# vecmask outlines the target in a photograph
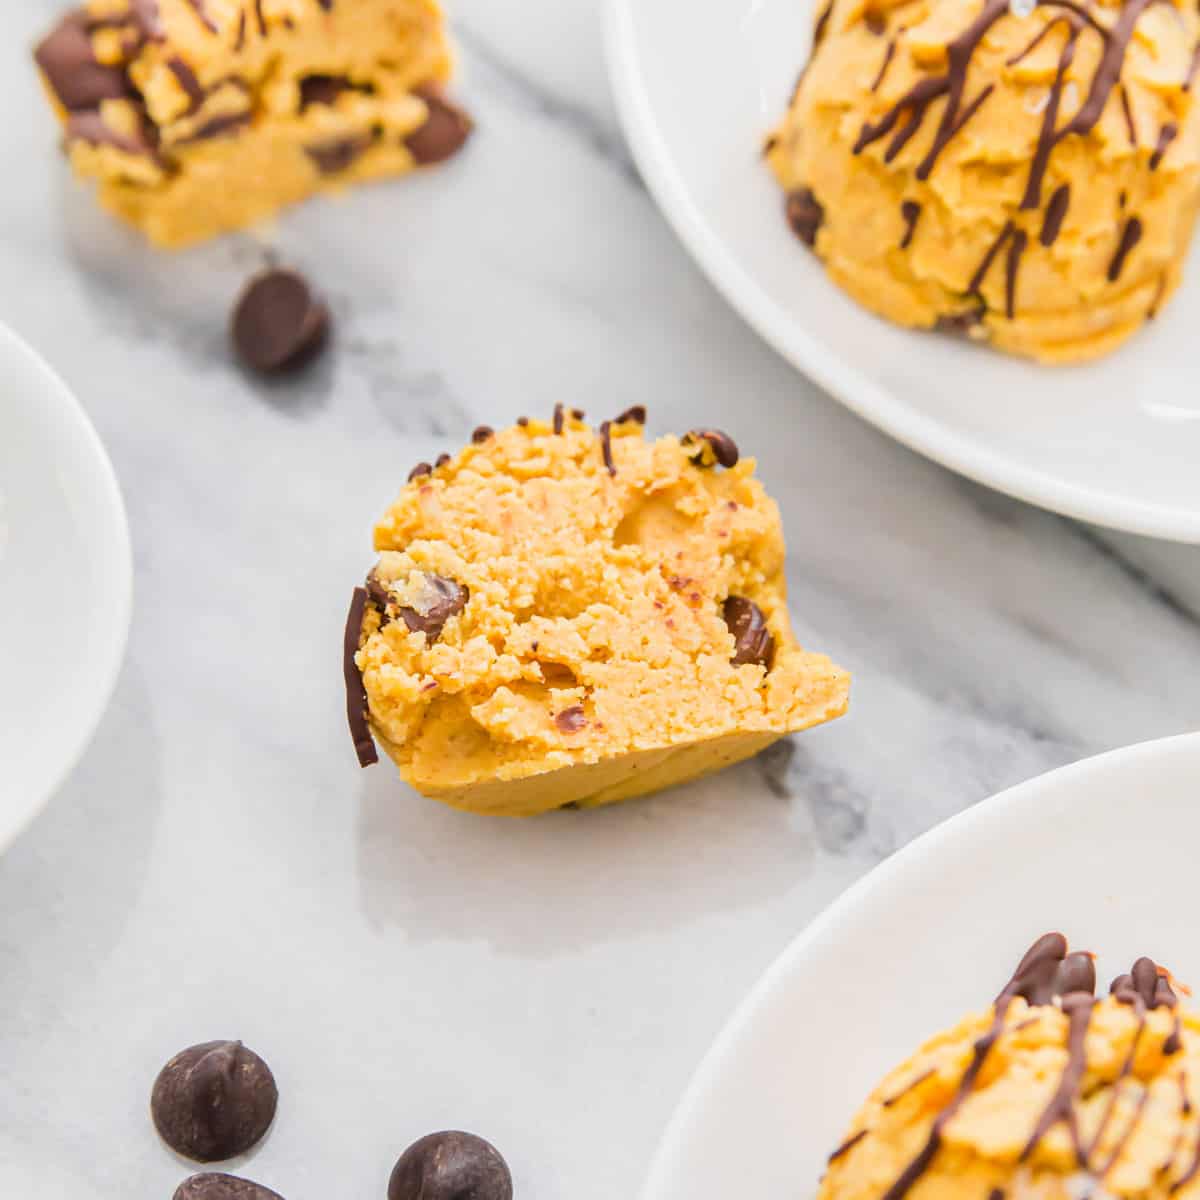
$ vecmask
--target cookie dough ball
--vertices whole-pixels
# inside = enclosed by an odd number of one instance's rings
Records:
[[[1087,5],[1048,0],[820,0],[814,49],[784,120],[768,142],[768,160],[786,193],[786,215],[798,237],[814,249],[835,281],[864,306],[906,327],[943,328],[1049,363],[1088,359],[1110,351],[1159,311],[1179,283],[1200,200],[1200,121],[1193,91],[1200,18],[1191,0],[1103,0]]]
[[[418,791],[461,808],[489,814],[526,815],[570,805],[602,805],[670,786],[745,759],[785,734],[840,716],[847,706],[848,677],[825,657],[802,650],[793,636],[785,603],[784,546],[778,510],[730,439],[714,430],[648,442],[639,409],[595,429],[559,409],[553,422],[527,421],[500,433],[480,429],[470,448],[434,467],[422,464],[375,531],[379,558],[348,629],[348,647],[365,689],[370,731]],[[363,700],[348,676],[352,725]]]
[[[1145,957],[1115,981],[1105,999],[1094,997],[1094,970],[1088,954],[1068,954],[1065,939],[1055,933],[1038,940],[994,1004],[935,1037],[883,1080],[855,1119],[848,1137],[832,1156],[817,1200],[996,1199],[1077,1200],[1084,1196],[1157,1200],[1200,1194],[1200,1119],[1194,1107],[1200,1096],[1200,1017],[1180,1009],[1168,974]]]

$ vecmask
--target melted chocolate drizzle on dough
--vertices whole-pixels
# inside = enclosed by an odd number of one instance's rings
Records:
[[[1058,237],[1070,203],[1070,184],[1062,184],[1052,195],[1047,205],[1039,240],[1044,247],[1048,248],[1052,246]]]
[[[913,200],[904,200],[901,205],[901,215],[905,225],[905,231],[900,242],[900,249],[907,249],[911,244],[914,236],[917,223],[921,214],[921,205]]]
[[[1162,127],[1154,150],[1149,161],[1149,169],[1153,171],[1157,170],[1170,146],[1178,135],[1179,130],[1177,125],[1172,122],[1166,122]]]
[[[208,12],[206,7],[205,0],[186,0],[187,4],[194,12],[203,25],[213,34],[219,33],[219,28]]]
[[[1129,254],[1141,239],[1143,231],[1142,221],[1135,215],[1127,221],[1123,228],[1117,249],[1108,267],[1107,278],[1109,282],[1116,282],[1119,278]]]

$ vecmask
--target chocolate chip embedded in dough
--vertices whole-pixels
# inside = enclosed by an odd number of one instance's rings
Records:
[[[481,1138],[463,1132],[441,1132],[424,1137],[407,1149],[393,1168],[388,1187],[388,1200],[512,1200],[513,1184],[509,1168],[495,1147]]]
[[[587,724],[584,707],[575,705],[559,712],[555,717],[555,725],[563,734],[572,734],[580,732]]]
[[[425,574],[411,605],[399,607],[398,612],[410,631],[424,633],[429,644],[438,640],[448,620],[462,612],[469,600],[469,589],[453,580],[434,574]]]
[[[214,1041],[193,1046],[173,1057],[160,1072],[152,1092],[151,1111],[154,1124],[165,1143],[182,1156],[204,1163],[226,1159],[245,1153],[262,1139],[275,1117],[278,1095],[274,1078],[265,1061],[238,1041]]]
[[[486,442],[494,436],[494,429],[485,425],[481,425],[474,430],[471,435],[471,440],[473,444],[481,444]]]
[[[753,601],[741,596],[729,596],[723,605],[723,617],[734,639],[734,653],[731,661],[734,666],[753,664],[760,665],[770,670],[774,654],[774,639],[769,630],[763,612]]]
[[[231,336],[239,357],[250,369],[263,373],[279,372],[299,365],[324,345],[329,325],[329,314],[325,305],[315,300],[306,280],[297,272],[279,268],[271,268],[260,273],[249,282],[236,304],[231,325]]]
[[[130,14],[145,37],[159,42],[165,38],[166,33],[160,13],[158,0],[130,0]]]
[[[68,145],[74,141],[82,141],[94,146],[109,146],[133,156],[158,160],[158,151],[143,129],[132,135],[116,130],[106,122],[98,111],[82,111],[70,114],[65,127],[65,138]]]
[[[317,74],[303,77],[299,83],[301,112],[313,105],[332,106],[345,93],[355,89],[348,77],[332,75]]]
[[[178,1186],[172,1200],[283,1200],[277,1193],[255,1182],[223,1173],[204,1173],[191,1176]]]
[[[706,466],[714,462],[727,469],[732,468],[739,460],[739,452],[736,444],[731,437],[722,431],[713,429],[697,429],[685,434],[684,444],[703,443],[698,454],[692,457],[693,465]]]
[[[304,146],[305,152],[316,168],[322,175],[332,175],[339,174],[350,168],[373,144],[374,138],[366,133],[332,139]]]
[[[811,189],[803,188],[787,194],[785,205],[785,213],[788,224],[797,237],[810,248],[814,246],[819,229],[824,219],[824,209],[817,199]]]
[[[67,15],[37,46],[34,53],[35,61],[63,106],[69,111],[96,109],[103,100],[125,98],[137,95],[125,71],[120,68],[99,63],[95,57],[86,13],[81,10]]]
[[[459,151],[473,132],[473,122],[465,112],[446,99],[440,88],[434,84],[426,84],[414,89],[414,93],[427,104],[428,114],[424,124],[405,138],[405,144],[418,165],[430,165],[444,161]]]

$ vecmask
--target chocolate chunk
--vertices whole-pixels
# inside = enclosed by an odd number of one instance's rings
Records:
[[[69,111],[94,109],[104,100],[130,97],[137,94],[123,69],[99,63],[95,58],[86,12],[78,11],[67,15],[37,46],[34,53],[35,61],[62,104]]]
[[[320,173],[324,175],[335,175],[347,170],[373,145],[374,139],[370,134],[364,134],[338,138],[304,146],[305,152]]]
[[[301,112],[313,105],[332,106],[347,91],[356,90],[348,77],[331,75],[316,74],[303,77],[299,82]]]
[[[428,462],[420,462],[412,468],[407,478],[409,483],[419,478],[432,474],[433,468]]]
[[[67,142],[82,141],[94,146],[109,146],[136,157],[147,157],[157,159],[157,151],[143,128],[136,135],[129,135],[115,130],[105,122],[98,111],[84,111],[71,114],[66,124],[65,135]]]
[[[514,1191],[509,1168],[497,1150],[485,1140],[464,1132],[441,1132],[422,1138],[407,1149],[393,1168],[388,1187],[388,1200],[511,1200]]]
[[[481,425],[472,432],[471,438],[472,444],[481,444],[487,441],[494,436],[494,430],[490,427],[485,425]]]
[[[440,468],[450,463],[453,457],[448,453],[442,453],[437,458],[434,463],[435,468]]]
[[[960,337],[970,337],[973,330],[977,329],[982,323],[984,310],[980,306],[953,314],[942,314],[937,317],[934,328],[938,332]]]
[[[615,424],[622,424],[631,421],[641,425],[645,425],[647,417],[647,411],[645,407],[641,405],[635,405],[621,413],[615,420]]]
[[[404,142],[418,165],[429,165],[441,162],[457,153],[469,138],[473,130],[473,123],[465,112],[447,100],[437,84],[425,84],[414,89],[414,93],[425,102],[429,110],[425,123],[406,138]]]
[[[424,633],[429,644],[438,640],[447,621],[462,612],[469,599],[469,589],[452,580],[433,574],[427,574],[422,577],[420,592],[412,606],[399,606],[399,614],[411,632]]]
[[[389,588],[379,579],[374,570],[368,574],[365,585],[369,600],[379,612],[381,617],[381,628],[390,621],[389,608],[395,603]]]
[[[557,403],[554,407],[553,411],[552,424],[553,431],[555,435],[562,435],[564,428],[564,424],[565,412],[564,407],[561,403]]]
[[[365,768],[378,762],[378,753],[371,735],[368,717],[368,700],[361,673],[356,663],[368,595],[366,588],[355,588],[344,632],[343,663],[348,723],[360,766]]]
[[[587,724],[583,707],[579,705],[575,705],[563,710],[555,716],[555,724],[560,731],[565,734],[572,734],[581,731]]]
[[[617,472],[613,456],[611,434],[611,422],[607,421],[601,423],[599,429],[602,451],[602,459],[609,476],[615,476]]]
[[[738,596],[729,596],[723,605],[723,617],[734,639],[735,647],[731,663],[736,666],[751,664],[761,665],[770,670],[774,654],[775,644],[761,609],[751,600]]]
[[[728,470],[739,462],[739,451],[733,439],[720,430],[704,429],[695,429],[685,435],[684,443],[695,442],[707,442],[707,452],[711,453],[712,460]],[[706,449],[702,447],[700,453],[692,457],[691,461],[698,466],[708,466]]]
[[[277,1193],[263,1186],[248,1180],[222,1173],[203,1173],[192,1176],[179,1185],[172,1200],[283,1200]]]
[[[246,1152],[263,1138],[275,1115],[278,1096],[275,1080],[265,1061],[237,1041],[215,1041],[191,1047],[172,1058],[161,1071],[154,1085],[151,1102],[152,1118],[162,1139],[176,1152],[195,1161],[207,1162],[230,1158]]]
[[[278,372],[301,365],[324,345],[329,327],[329,314],[325,305],[314,300],[307,282],[297,272],[270,267],[249,282],[236,304],[231,325],[231,336],[239,357],[250,369],[264,373]]]
[[[789,193],[786,199],[785,212],[788,224],[799,239],[811,248],[815,245],[817,234],[824,218],[824,207],[819,203],[811,189],[803,188]]]

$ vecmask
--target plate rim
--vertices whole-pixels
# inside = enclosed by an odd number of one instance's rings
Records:
[[[638,169],[655,203],[687,252],[719,294],[772,349],[846,408],[911,450],[975,482],[1059,515],[1126,532],[1189,544],[1200,544],[1200,503],[1193,509],[1116,497],[1098,489],[1067,482],[1041,470],[1028,467],[910,409],[843,360],[829,353],[800,325],[783,314],[709,224],[691,196],[663,137],[647,94],[637,52],[633,7],[637,0],[607,0],[604,24],[607,69],[620,123]]]
[[[911,861],[923,858],[974,825],[987,825],[1014,804],[1035,804],[1040,795],[1070,779],[1082,779],[1105,771],[1113,764],[1179,753],[1200,756],[1200,732],[1190,732],[1131,744],[1090,756],[1037,775],[985,798],[937,824],[865,873],[803,927],[771,962],[731,1012],[693,1072],[657,1144],[639,1200],[670,1200],[669,1186],[687,1140],[685,1134],[719,1073],[761,1008],[803,955],[869,894],[906,869]]]
[[[4,854],[26,830],[68,779],[91,743],[100,722],[109,707],[125,659],[132,619],[133,597],[133,568],[132,541],[127,512],[116,471],[101,438],[79,398],[41,353],[11,326],[0,320],[0,355],[23,361],[30,372],[42,380],[39,403],[53,402],[75,429],[87,457],[92,461],[98,487],[96,500],[107,512],[115,550],[114,581],[117,616],[114,633],[97,671],[98,682],[91,713],[72,734],[60,736],[58,762],[46,772],[42,783],[26,791],[23,803],[17,803],[12,827],[0,827],[0,855]]]

